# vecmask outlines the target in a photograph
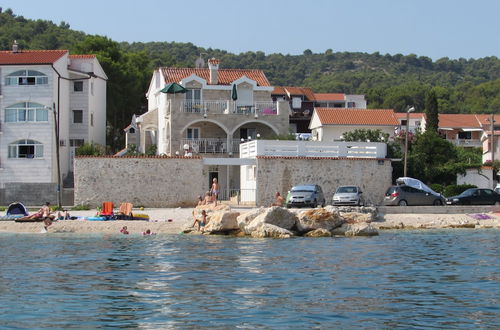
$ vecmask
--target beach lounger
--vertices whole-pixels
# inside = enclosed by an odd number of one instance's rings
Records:
[[[133,204],[131,203],[121,203],[120,206],[119,210],[116,216],[117,219],[122,220],[129,220],[133,218],[132,212]]]
[[[101,212],[100,211],[99,216],[110,217],[110,218],[114,216],[113,209],[113,203],[111,202],[103,202]]]

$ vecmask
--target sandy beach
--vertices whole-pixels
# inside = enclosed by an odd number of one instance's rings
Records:
[[[133,210],[135,212],[149,215],[150,221],[138,220],[95,221],[81,220],[64,220],[54,221],[53,225],[49,227],[49,233],[93,233],[116,234],[126,225],[130,234],[141,234],[148,229],[157,234],[178,234],[189,224],[193,221],[192,208],[162,208],[156,209]],[[452,228],[500,228],[500,213],[486,213],[482,215],[452,214],[393,214],[379,215],[378,220],[371,223],[378,230],[392,229],[429,229]],[[0,232],[25,233],[40,233],[44,228],[43,222],[20,223],[13,221],[0,221]],[[71,211],[71,216],[86,217],[96,215],[96,209],[86,211]],[[243,213],[253,210],[249,207],[232,207],[233,211]]]

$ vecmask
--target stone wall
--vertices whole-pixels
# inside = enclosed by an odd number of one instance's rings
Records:
[[[88,204],[94,207],[101,205],[103,201],[112,201],[116,206],[121,202],[130,202],[137,206],[141,205],[147,207],[170,207],[191,206],[195,203],[197,195],[204,191],[205,176],[203,174],[203,160],[198,157],[189,158],[181,157],[76,157],[75,162],[75,184],[74,193],[75,205]]]
[[[392,167],[390,160],[364,159],[311,158],[277,157],[257,157],[257,178],[256,204],[263,206],[270,205],[274,200],[274,193],[279,190],[285,198],[287,193],[294,185],[307,183],[320,185],[325,193],[326,204],[331,204],[333,195],[337,187],[343,185],[356,185],[361,187],[365,200],[377,204],[381,203],[385,192],[391,184]]]

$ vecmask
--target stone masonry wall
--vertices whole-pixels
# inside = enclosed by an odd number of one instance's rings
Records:
[[[333,195],[337,187],[343,185],[356,185],[361,187],[366,202],[381,203],[385,192],[391,184],[392,167],[390,160],[319,158],[268,157],[257,157],[257,205],[268,206],[274,201],[274,195],[277,190],[285,197],[287,193],[294,185],[307,183],[320,185],[325,195],[326,204],[331,204]]]
[[[141,205],[147,207],[169,207],[192,206],[196,201],[196,197],[203,189],[205,181],[203,174],[203,162],[201,158],[195,157],[191,158],[177,157],[75,157],[75,187],[74,191],[75,205],[88,204],[93,207],[99,206],[105,201],[111,201],[117,206],[122,202],[130,202],[137,206]]]

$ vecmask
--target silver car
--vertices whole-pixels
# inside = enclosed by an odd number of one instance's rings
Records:
[[[288,193],[285,204],[286,208],[295,207],[314,207],[319,206],[324,207],[325,203],[324,195],[322,189],[319,185],[311,184],[304,184],[302,185],[298,185],[293,187]]]
[[[361,188],[357,186],[339,186],[333,196],[333,200],[332,201],[333,205],[352,205],[361,206],[365,204],[362,194]]]

